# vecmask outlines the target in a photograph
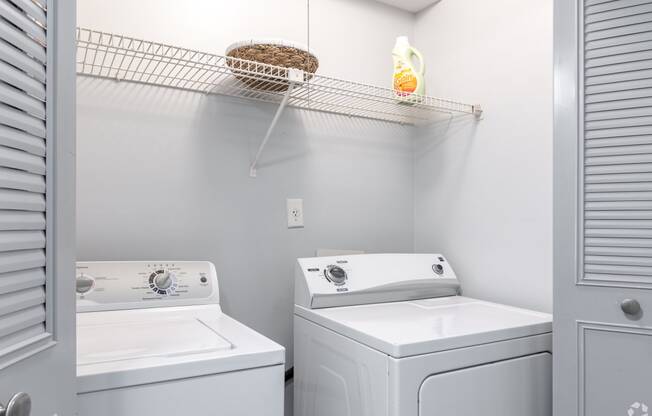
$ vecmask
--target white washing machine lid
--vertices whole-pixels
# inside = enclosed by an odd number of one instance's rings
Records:
[[[320,309],[309,309],[295,305],[295,314],[396,358],[425,354],[547,333],[552,332],[552,319],[551,315],[458,296],[410,301]]]
[[[214,352],[228,350],[235,347],[216,331],[219,324],[219,318],[208,319],[195,317],[170,317],[147,322],[133,321],[129,320],[122,322],[87,324],[78,325],[77,365],[89,365],[112,362],[127,361],[149,357],[164,357],[178,355],[184,355]]]
[[[78,391],[81,393],[184,378],[284,364],[284,348],[222,313],[219,305],[200,306],[78,313],[77,318],[77,369]]]

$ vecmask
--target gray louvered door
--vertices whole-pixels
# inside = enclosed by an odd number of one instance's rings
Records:
[[[74,256],[74,230],[73,226],[74,204],[74,2],[57,2],[42,0],[0,0],[0,403],[6,404],[14,394],[24,391],[32,397],[34,415],[72,415],[74,411],[74,293],[72,287]]]
[[[652,0],[556,0],[555,43],[555,294],[555,412],[560,415],[610,416],[617,415],[646,415],[652,411],[652,229]]]
[[[584,196],[584,271],[581,281],[588,283],[620,286],[624,285],[652,287],[652,1],[630,0],[587,2],[585,19],[584,124]]]
[[[0,345],[8,343],[14,344],[26,340],[51,337],[46,328],[46,250],[46,30],[10,2],[1,1],[0,8],[6,20],[0,21],[0,32],[3,36],[0,45],[4,59],[0,63],[0,177],[0,294],[3,300],[0,310]],[[46,13],[30,2],[40,24],[46,25]]]

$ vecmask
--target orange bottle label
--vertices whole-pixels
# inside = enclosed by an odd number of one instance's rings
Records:
[[[394,73],[394,89],[398,96],[407,96],[415,92],[417,88],[417,79],[412,70],[408,68],[404,68],[399,72]]]

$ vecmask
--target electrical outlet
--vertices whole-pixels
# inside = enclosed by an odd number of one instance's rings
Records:
[[[287,199],[287,218],[288,228],[304,228],[303,200],[301,199]]]

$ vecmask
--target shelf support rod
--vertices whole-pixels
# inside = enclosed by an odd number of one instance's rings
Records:
[[[250,168],[250,177],[257,177],[257,165],[261,155],[267,143],[270,138],[272,133],[275,128],[278,121],[288,103],[289,99],[294,87],[294,83],[289,81],[289,86],[285,93],[278,109],[259,147],[253,162],[251,163]]]
[[[473,115],[475,116],[477,120],[481,120],[483,117],[483,110],[481,106],[482,105],[473,105],[472,107],[473,111]]]

